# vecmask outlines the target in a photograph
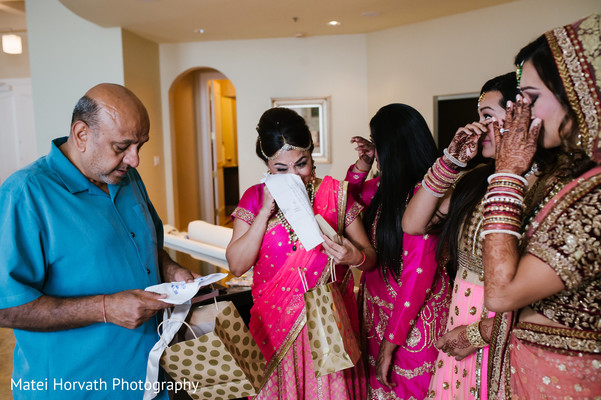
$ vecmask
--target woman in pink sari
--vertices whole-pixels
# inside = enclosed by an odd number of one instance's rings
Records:
[[[327,259],[332,257],[337,265],[337,277],[341,282],[350,264],[364,270],[375,265],[376,256],[364,230],[359,216],[361,206],[349,198],[339,181],[327,176],[323,180],[315,177],[312,156],[313,145],[310,132],[304,120],[295,111],[285,108],[272,108],[263,114],[258,125],[257,155],[265,162],[271,174],[291,173],[299,175],[304,183],[315,214],[320,214],[334,229],[338,230],[339,213],[344,213],[344,241],[341,246],[324,236],[324,243],[309,251],[305,250],[264,184],[254,185],[245,192],[232,216],[234,220],[233,236],[226,253],[231,272],[238,277],[254,266],[252,294],[254,303],[251,312],[250,330],[267,361],[264,386],[256,398],[293,400],[316,399],[363,399],[365,389],[363,369],[359,366],[316,378],[307,334],[303,287],[299,273],[299,267],[303,270],[310,288],[328,281]],[[345,302],[354,305],[353,280],[349,279],[347,287],[341,288]],[[358,331],[358,316],[350,314],[354,327]]]
[[[390,104],[380,109],[370,122],[372,143],[357,136],[351,140],[358,144],[359,160],[349,168],[346,179],[349,183],[349,189],[357,200],[366,207],[364,222],[371,241],[378,253],[378,268],[363,273],[359,302],[362,309],[362,339],[368,376],[368,399],[425,399],[438,351],[434,345],[443,332],[448,314],[449,280],[444,269],[439,267],[435,259],[437,239],[435,235],[405,235],[400,226],[407,201],[411,198],[416,186],[436,157],[437,151],[431,134],[422,116],[412,107],[402,104]],[[364,182],[375,155],[380,173],[377,178]]]
[[[534,399],[601,399],[601,38],[601,14],[594,14],[582,20],[547,32],[521,50],[516,57],[519,87],[524,94],[508,105],[506,121],[502,127],[496,126],[496,170],[489,183],[484,209],[483,236],[483,260],[485,276],[485,301],[488,308],[499,313],[496,317],[490,351],[489,398]],[[521,198],[526,190],[525,182],[518,178],[527,168],[537,147],[559,150],[555,162],[541,171],[541,176],[528,192],[533,202],[524,209]],[[514,223],[523,217],[524,224]]]

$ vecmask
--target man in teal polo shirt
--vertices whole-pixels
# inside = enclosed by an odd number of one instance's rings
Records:
[[[13,328],[16,340],[11,386],[14,399],[142,399],[149,351],[158,340],[156,313],[170,305],[160,300],[166,296],[144,291],[145,287],[165,281],[191,281],[196,275],[173,262],[163,249],[163,228],[137,171],[140,147],[149,139],[149,119],[145,107],[132,92],[120,85],[101,84],[91,88],[75,107],[69,137],[53,140],[50,153],[9,177],[0,188],[0,326]],[[164,390],[157,398],[168,398]]]

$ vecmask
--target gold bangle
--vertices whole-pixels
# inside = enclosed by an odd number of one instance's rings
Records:
[[[480,321],[477,321],[467,326],[466,332],[468,340],[472,346],[478,348],[482,348],[488,345],[484,340],[480,333],[479,327]]]

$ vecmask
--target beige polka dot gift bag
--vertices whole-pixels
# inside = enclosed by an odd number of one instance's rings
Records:
[[[353,367],[358,361],[361,355],[358,338],[353,330],[349,316],[341,294],[340,288],[345,288],[353,278],[350,269],[341,284],[335,281],[320,285],[306,291],[304,295],[307,319],[307,330],[310,344],[315,376],[318,377]],[[329,266],[333,272],[333,262]]]
[[[166,348],[159,363],[175,382],[181,382],[183,387],[193,399],[216,400],[238,398],[257,395],[262,385],[262,378],[265,367],[265,359],[233,303],[228,301],[211,304],[195,309],[191,315],[188,326],[195,338],[179,342]],[[214,323],[214,329],[212,329],[211,319]]]

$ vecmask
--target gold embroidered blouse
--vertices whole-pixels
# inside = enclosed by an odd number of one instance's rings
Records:
[[[572,328],[601,331],[601,173],[580,181],[574,188],[557,200],[553,208],[540,223],[533,235],[527,242],[526,251],[542,260],[552,267],[565,285],[565,290],[531,305],[533,309],[552,320]]]

